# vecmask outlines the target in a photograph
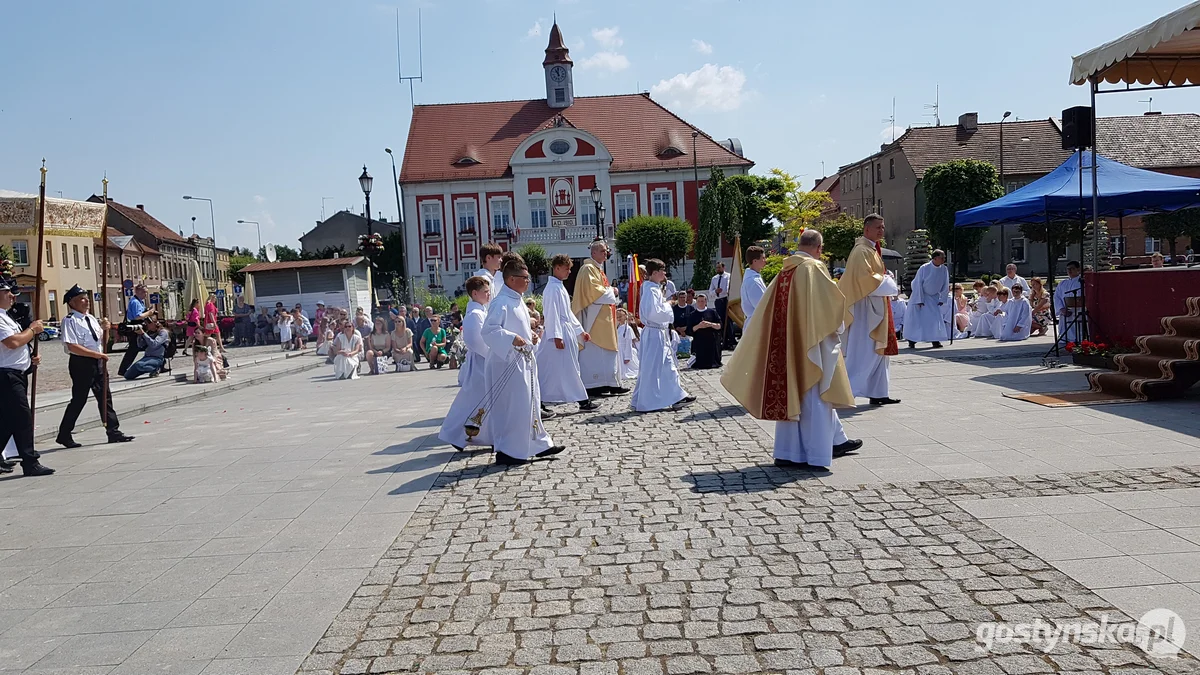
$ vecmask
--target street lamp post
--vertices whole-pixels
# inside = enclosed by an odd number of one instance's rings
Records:
[[[372,223],[370,207],[370,194],[372,187],[373,179],[368,172],[364,163],[362,175],[359,178],[360,187],[364,193],[367,223],[367,234],[368,238],[373,234],[372,229]],[[370,310],[373,314],[375,307],[375,298],[374,279],[371,279],[369,284],[370,300]],[[371,249],[365,246],[362,251],[367,259],[369,268],[373,267],[373,262],[370,257]]]
[[[197,197],[188,195],[184,195],[183,200],[195,200],[208,202],[210,209],[210,217],[212,228],[213,247],[216,248],[215,229],[215,218],[213,210],[213,202],[210,198]]]
[[[1004,123],[1006,119],[1012,115],[1011,111],[1005,111],[999,125],[999,178],[1001,185],[1003,194],[1007,194],[1007,190],[1005,182],[1004,161]],[[1006,266],[1005,259],[1011,256],[1011,253],[1006,253],[1004,247],[1007,245],[1005,233],[1006,227],[1002,223],[1001,228],[1000,237],[1001,241],[1000,254],[1002,266]]]
[[[385,151],[391,159],[393,172],[393,185],[395,190],[397,209],[398,226],[400,230],[398,258],[400,266],[398,278],[400,285],[400,295],[402,300],[407,301],[408,297],[406,279],[406,262],[404,253],[405,237],[405,224],[401,204],[395,160],[391,148],[385,148]]]
[[[601,222],[601,215],[603,207],[601,203],[602,195],[601,188],[595,187],[590,190],[590,195],[594,204],[596,220],[596,238],[601,239],[603,238]]]
[[[256,226],[258,243],[258,248],[262,250],[261,235],[261,229],[259,221],[249,220],[237,220],[237,223],[242,224],[253,224]]]

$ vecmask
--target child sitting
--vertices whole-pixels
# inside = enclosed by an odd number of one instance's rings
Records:
[[[195,345],[193,349],[194,379],[195,383],[210,383],[214,381],[213,363],[209,356],[207,346]]]
[[[994,313],[1000,306],[995,289],[990,286],[983,286],[980,297],[976,300],[976,310],[972,314],[969,329],[975,337],[983,337],[987,338],[994,337],[998,327],[998,322]]]
[[[1023,296],[1023,287],[1019,284],[1014,284],[1011,290],[1011,298],[1005,306],[1005,315],[1002,329],[997,337],[1002,341],[1021,341],[1029,338],[1032,325],[1032,310],[1028,302]]]

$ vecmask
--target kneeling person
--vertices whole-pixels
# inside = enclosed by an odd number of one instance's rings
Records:
[[[157,319],[151,318],[143,325],[135,328],[137,348],[143,352],[143,357],[130,365],[124,374],[125,379],[132,380],[145,374],[155,378],[161,371],[165,363],[167,349],[171,339],[170,333],[158,323]]]

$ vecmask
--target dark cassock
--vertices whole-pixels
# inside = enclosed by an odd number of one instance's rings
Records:
[[[693,338],[691,352],[695,359],[692,368],[697,369],[706,369],[717,368],[721,366],[721,352],[723,339],[720,315],[715,308],[706,307],[700,307],[701,301],[687,317],[686,330],[687,334]],[[707,322],[716,325],[716,327],[700,325]]]

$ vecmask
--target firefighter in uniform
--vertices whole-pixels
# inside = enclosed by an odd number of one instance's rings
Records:
[[[25,476],[41,476],[53,474],[54,470],[42,465],[34,448],[33,420],[28,398],[28,373],[37,361],[31,355],[29,345],[43,329],[41,321],[34,321],[25,330],[7,313],[14,305],[16,286],[12,278],[0,278],[0,448],[5,447],[11,438],[17,449]],[[13,472],[13,465],[0,457],[0,474]]]
[[[78,418],[87,401],[89,391],[96,398],[101,418],[105,423],[109,443],[129,442],[134,438],[119,431],[119,421],[114,409],[111,392],[108,388],[107,366],[108,356],[101,348],[110,327],[107,319],[98,320],[89,313],[91,294],[75,285],[65,293],[64,301],[72,310],[61,323],[64,350],[70,355],[68,369],[72,384],[72,396],[61,421],[56,442],[68,448],[80,447],[72,435]]]

